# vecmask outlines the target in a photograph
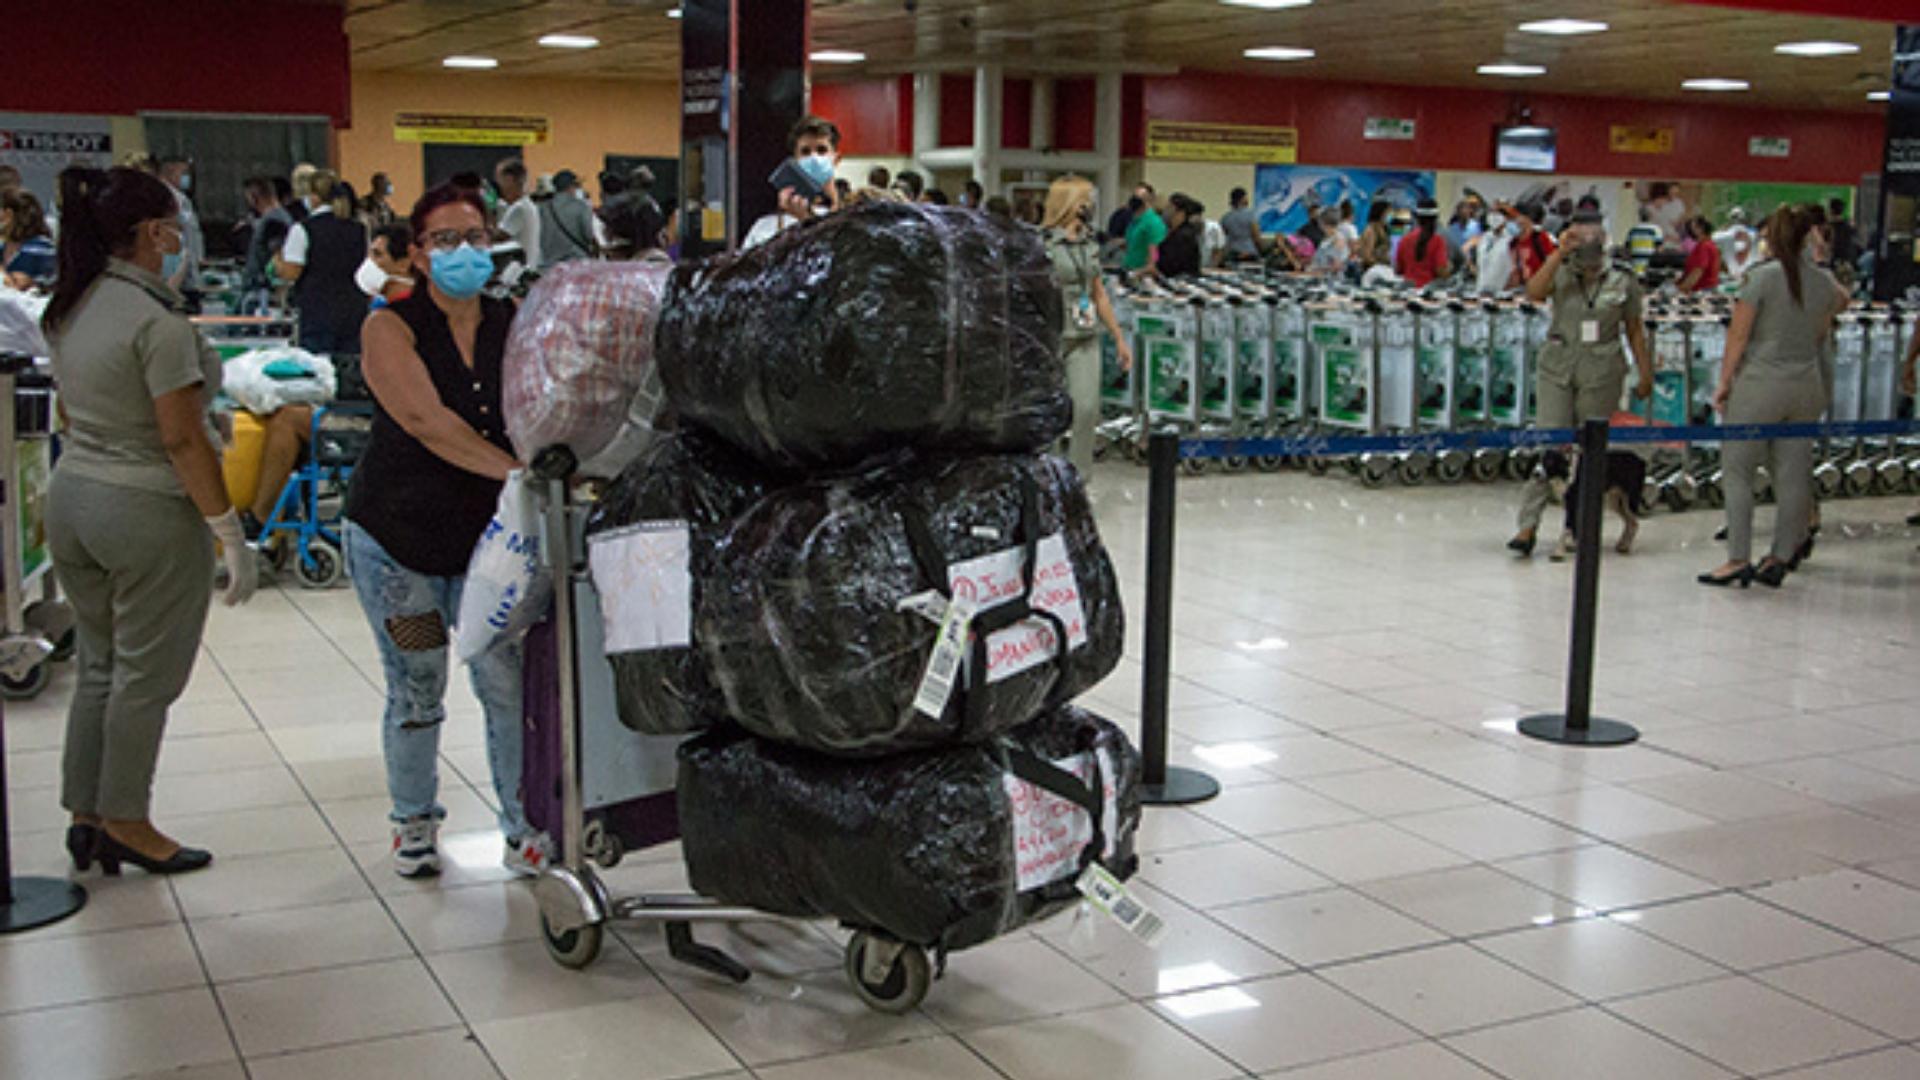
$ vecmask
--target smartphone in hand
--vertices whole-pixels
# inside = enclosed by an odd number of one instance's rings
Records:
[[[795,194],[810,201],[824,195],[823,190],[801,169],[793,158],[788,157],[769,178],[769,182],[777,190],[792,189]]]

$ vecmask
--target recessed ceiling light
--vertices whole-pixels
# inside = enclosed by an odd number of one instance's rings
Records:
[[[1881,102],[1885,102],[1890,101],[1890,91],[1870,91],[1866,96],[1868,101]]]
[[[596,47],[600,44],[599,39],[591,36],[555,33],[545,35],[538,39],[538,44],[545,47],[575,49],[588,49]]]
[[[1781,44],[1773,49],[1777,53],[1801,57],[1825,57],[1858,54],[1861,50],[1859,44],[1831,41],[1807,41]]]
[[[1260,47],[1246,49],[1243,54],[1247,58],[1252,59],[1276,61],[1291,61],[1311,59],[1316,55],[1314,49],[1293,47]]]
[[[1307,6],[1311,4],[1313,0],[1220,0],[1221,4],[1265,10],[1275,10]]]
[[[865,53],[856,51],[836,50],[822,50],[811,52],[810,58],[813,62],[820,63],[852,64],[864,62],[867,58]]]
[[[457,55],[446,57],[443,61],[443,66],[451,68],[468,69],[491,69],[499,66],[496,58],[478,56],[463,56]]]
[[[683,15],[683,9],[677,6],[670,9],[665,13],[668,18],[675,19],[680,19]]]
[[[1681,88],[1688,90],[1715,92],[1736,92],[1750,90],[1750,82],[1743,80],[1716,78],[1697,78],[1685,80]]]
[[[1479,65],[1477,72],[1482,75],[1506,77],[1534,77],[1546,74],[1546,68],[1539,65],[1499,63]]]
[[[1604,32],[1610,29],[1609,24],[1597,21],[1563,18],[1546,19],[1519,24],[1518,29],[1523,32],[1556,36],[1570,36]]]

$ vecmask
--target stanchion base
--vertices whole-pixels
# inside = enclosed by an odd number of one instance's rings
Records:
[[[1218,795],[1221,789],[1219,782],[1208,774],[1188,768],[1169,766],[1166,771],[1165,783],[1159,784],[1142,784],[1140,789],[1142,804],[1163,806],[1192,804],[1208,800]]]
[[[1516,727],[1520,733],[1539,740],[1569,745],[1588,746],[1613,746],[1630,744],[1638,739],[1640,732],[1629,724],[1592,716],[1586,728],[1569,728],[1565,716],[1558,714],[1542,714],[1521,719]]]
[[[22,876],[13,878],[11,884],[13,899],[12,904],[0,905],[0,935],[16,933],[57,922],[74,914],[83,908],[87,900],[87,892],[80,884],[61,879]]]

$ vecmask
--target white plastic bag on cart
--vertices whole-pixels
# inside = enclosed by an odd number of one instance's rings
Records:
[[[10,353],[39,358],[50,356],[50,348],[41,331],[40,320],[48,301],[47,297],[0,286],[0,353]]]
[[[500,642],[521,636],[544,615],[551,599],[552,579],[541,561],[541,525],[532,490],[522,469],[513,471],[503,485],[495,513],[475,547],[464,583],[452,642],[458,659],[469,662]]]
[[[336,372],[331,359],[292,347],[254,348],[229,360],[223,366],[223,390],[242,407],[258,415],[268,415],[287,405],[318,405],[332,401],[336,391]]]

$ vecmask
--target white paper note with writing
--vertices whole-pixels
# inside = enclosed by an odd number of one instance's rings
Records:
[[[611,654],[690,646],[692,613],[689,527],[683,522],[647,522],[623,529],[599,534],[588,539],[589,568],[602,605],[605,652]]]
[[[1050,613],[1061,619],[1067,634],[1069,651],[1087,643],[1086,622],[1078,584],[1063,536],[1057,533],[1040,540],[1036,546],[1037,569],[1030,600],[1032,608]],[[1024,548],[1012,548],[949,566],[950,590],[954,598],[967,600],[983,612],[1017,599],[1023,592]],[[1051,623],[1040,619],[1029,619],[991,635],[987,640],[988,683],[1000,681],[1053,659],[1060,647]]]

